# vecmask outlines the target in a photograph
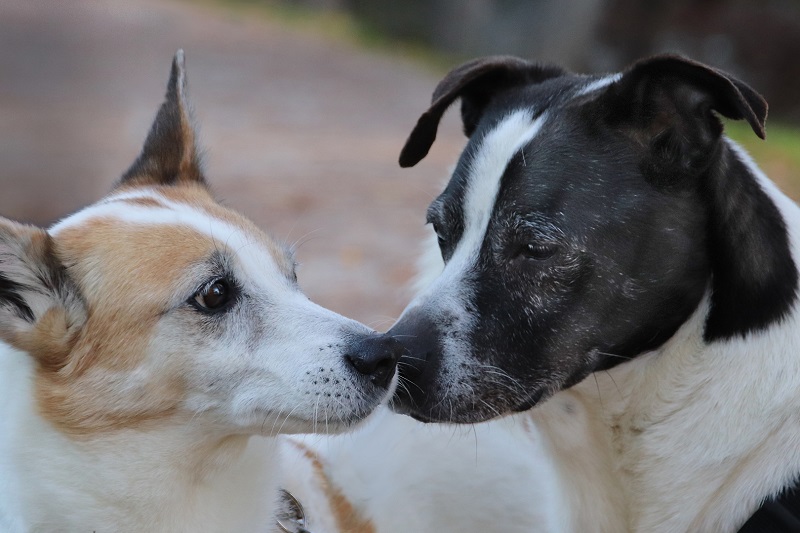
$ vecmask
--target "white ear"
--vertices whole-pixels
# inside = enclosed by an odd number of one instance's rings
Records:
[[[32,226],[23,225],[0,217],[0,339],[32,355],[48,366],[59,365],[68,351],[77,332],[85,321],[85,311],[83,303],[74,284],[70,281],[63,266],[56,256],[52,237],[45,230]]]

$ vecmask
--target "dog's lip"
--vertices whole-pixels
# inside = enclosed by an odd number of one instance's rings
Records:
[[[537,405],[544,399],[547,391],[543,388],[529,394],[528,397],[511,408],[511,412],[517,413],[529,410]]]
[[[391,411],[397,414],[408,416],[419,422],[426,423],[442,423],[446,421],[436,419],[423,413],[423,412],[405,403],[398,404],[395,400],[392,400],[389,405]]]

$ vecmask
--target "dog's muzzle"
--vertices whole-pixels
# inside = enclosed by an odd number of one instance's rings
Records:
[[[386,333],[405,345],[407,351],[398,361],[398,371],[401,382],[406,385],[398,387],[391,405],[394,411],[405,414],[415,414],[424,403],[436,374],[435,368],[440,358],[442,348],[440,332],[429,316],[420,309],[411,309]]]

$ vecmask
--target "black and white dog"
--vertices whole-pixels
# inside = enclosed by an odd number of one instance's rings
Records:
[[[485,423],[464,426],[421,424],[385,411],[359,432],[344,438],[293,440],[290,449],[298,474],[290,487],[305,503],[315,531],[606,532],[725,532],[739,529],[762,503],[793,484],[800,472],[800,318],[797,263],[800,256],[800,212],[724,134],[719,116],[745,120],[761,138],[768,106],[755,91],[724,73],[676,56],[647,59],[614,76],[583,76],[509,57],[484,58],[460,66],[444,78],[401,153],[401,165],[413,166],[427,154],[444,111],[459,98],[468,143],[445,190],[431,205],[428,214],[439,241],[422,272],[425,286],[390,331],[411,348],[400,364],[401,382],[392,408],[427,422]],[[746,531],[798,531],[799,520],[767,504]]]
[[[406,383],[393,408],[423,421],[471,423],[525,410],[570,387],[595,409],[607,433],[598,446],[608,445],[624,494],[623,512],[631,531],[736,531],[762,502],[792,484],[800,473],[800,318],[797,263],[800,256],[800,210],[757,169],[747,155],[724,135],[720,116],[746,120],[763,139],[767,103],[747,85],[718,70],[675,56],[662,56],[638,62],[622,73],[610,76],[583,76],[509,57],[490,57],[469,62],[449,73],[435,90],[432,104],[419,120],[401,154],[400,165],[413,166],[428,154],[444,111],[460,97],[464,130],[469,140],[448,185],[428,210],[445,264],[440,275],[408,307],[390,333],[405,339],[412,351],[401,366]]]

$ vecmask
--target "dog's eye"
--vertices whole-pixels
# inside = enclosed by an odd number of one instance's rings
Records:
[[[224,279],[217,279],[198,290],[193,297],[194,304],[202,309],[212,311],[217,311],[223,309],[231,300],[233,296],[233,291],[229,282]]]
[[[446,244],[446,239],[443,234],[441,227],[436,223],[432,222],[432,226],[435,233],[437,237],[440,248]]]
[[[526,258],[542,261],[549,258],[556,254],[558,250],[558,246],[554,244],[527,244],[521,248],[520,255]]]

